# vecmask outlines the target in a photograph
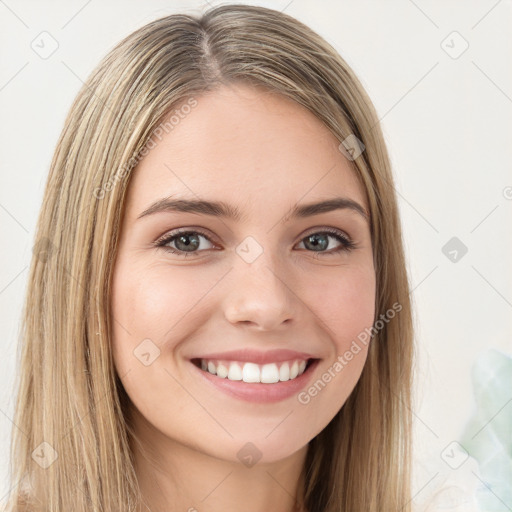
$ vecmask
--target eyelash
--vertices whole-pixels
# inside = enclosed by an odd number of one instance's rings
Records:
[[[340,231],[332,228],[325,228],[320,231],[313,232],[308,234],[300,240],[300,242],[312,235],[325,234],[332,236],[342,244],[338,247],[329,251],[306,251],[312,253],[331,255],[337,254],[343,251],[349,252],[357,247],[357,244],[353,242],[350,238]],[[156,247],[164,249],[167,252],[187,257],[187,255],[203,251],[182,251],[170,248],[166,244],[170,243],[182,235],[198,234],[204,237],[211,243],[213,243],[209,236],[205,233],[198,229],[190,230],[183,229],[171,233],[157,240],[154,244]]]

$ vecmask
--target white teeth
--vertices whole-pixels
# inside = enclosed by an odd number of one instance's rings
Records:
[[[278,368],[276,364],[265,364],[262,368],[261,373],[260,382],[265,383],[272,383],[279,382],[280,378]]]
[[[225,365],[221,364],[220,363],[217,367],[217,376],[222,378],[226,378],[228,375],[228,369]]]
[[[297,360],[280,363],[273,363],[261,365],[249,362],[217,361],[210,361],[202,359],[200,363],[201,369],[219,377],[235,381],[243,381],[249,383],[264,383],[268,384],[283,381],[293,380],[304,372],[307,365],[306,360]]]
[[[280,368],[279,373],[279,380],[282,381],[286,381],[290,379],[290,369],[289,365],[286,361]]]
[[[238,381],[242,380],[243,375],[242,374],[242,370],[240,366],[236,363],[232,363],[229,367],[229,370],[227,378],[230,380]]]
[[[260,382],[260,370],[257,364],[251,363],[246,363],[243,368],[243,381],[251,383]]]
[[[291,379],[295,378],[298,374],[299,366],[296,360],[294,362],[290,369],[290,379]]]

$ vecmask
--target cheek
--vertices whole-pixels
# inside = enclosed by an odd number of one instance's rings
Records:
[[[368,345],[359,341],[362,334],[373,325],[375,310],[375,279],[373,265],[366,268],[352,269],[341,269],[337,276],[332,274],[324,283],[325,294],[315,297],[317,314],[331,341],[331,355],[319,366],[316,376],[305,389],[298,394],[297,399],[305,414],[316,419],[307,424],[308,436],[314,436],[328,424],[344,404],[358,382],[367,357]]]
[[[141,404],[150,396],[144,394],[144,387],[168,389],[170,378],[165,369],[174,368],[183,344],[208,322],[211,311],[208,295],[220,278],[200,267],[176,268],[171,270],[168,265],[158,261],[150,264],[133,262],[129,265],[120,261],[113,278],[112,310],[113,316],[112,323],[113,329],[112,348],[114,362],[118,375],[128,377],[122,381],[134,400],[141,398]],[[171,388],[175,384],[171,379]]]
[[[153,266],[139,269],[133,267],[127,268],[120,265],[114,278],[113,303],[113,313],[117,330],[121,335],[121,339],[125,339],[129,331],[132,344],[140,343],[141,339],[149,338],[158,345],[170,339],[180,340],[179,334],[187,322],[189,316],[197,315],[201,310],[201,300],[212,286],[210,279],[202,275],[198,268],[173,272]],[[191,280],[191,272],[195,274]]]
[[[360,333],[373,324],[375,312],[375,279],[373,267],[359,267],[346,272],[340,271],[339,276],[331,275],[329,279],[325,281],[324,286],[325,293],[317,297],[317,308],[318,314],[328,328],[328,333],[335,344],[338,353],[345,350]]]
[[[197,326],[202,324],[202,307],[201,299],[212,286],[210,279],[196,277],[202,272],[198,269],[179,269],[172,271],[163,265],[134,262],[127,262],[119,260],[113,278],[112,302],[113,328],[112,346],[114,363],[126,391],[136,408],[147,418],[167,417],[171,396],[173,413],[179,413],[188,402],[180,385],[172,377],[174,365],[172,360],[176,346],[190,335]],[[187,415],[193,418],[193,412],[187,410]],[[190,279],[192,271],[197,279]]]

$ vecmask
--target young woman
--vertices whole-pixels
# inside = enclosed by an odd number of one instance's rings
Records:
[[[225,5],[198,16],[170,15],[143,26],[116,46],[89,77],[70,110],[52,162],[39,222],[23,320],[20,375],[11,460],[12,488],[8,511],[235,511],[410,511],[410,418],[412,346],[411,310],[398,213],[389,161],[375,109],[352,70],[330,45],[300,22],[275,10],[243,5]]]

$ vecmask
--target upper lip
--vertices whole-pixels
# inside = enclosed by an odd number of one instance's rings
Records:
[[[239,350],[231,351],[220,353],[212,353],[195,357],[191,359],[221,360],[247,362],[252,362],[258,364],[264,364],[276,362],[291,361],[297,359],[306,360],[315,358],[311,354],[284,349],[269,350],[265,351],[248,349],[241,349]]]

